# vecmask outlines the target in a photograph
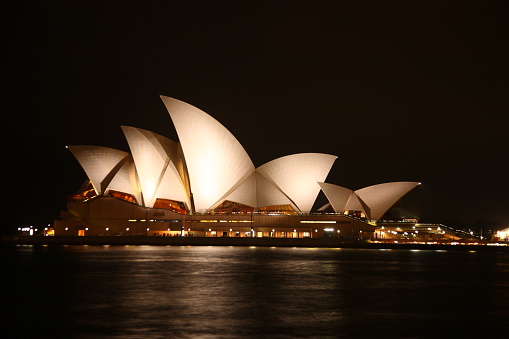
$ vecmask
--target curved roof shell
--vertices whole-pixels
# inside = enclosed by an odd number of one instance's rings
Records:
[[[291,205],[293,209],[297,211],[298,209],[292,200],[284,193],[272,183],[268,180],[262,175],[256,172],[256,183],[257,203],[257,207],[273,206],[280,205]]]
[[[256,171],[250,176],[223,199],[220,200],[220,203],[226,200],[232,201],[257,208],[262,207],[278,205],[291,205],[296,210],[298,209],[293,202],[279,189],[262,175]]]
[[[177,158],[177,143],[156,133],[142,129],[126,126],[121,126],[132,153],[138,175],[144,206],[153,207],[157,198],[163,198],[185,202],[189,207],[189,200],[185,191],[183,182],[175,165]]]
[[[257,168],[257,172],[259,173],[288,197],[301,212],[310,212],[313,205],[320,190],[319,182],[323,182],[326,178],[334,162],[337,157],[332,155],[317,153],[300,153],[286,156],[273,160]]]
[[[337,185],[326,183],[320,183],[320,186],[335,211],[342,214],[346,210],[354,210],[363,211],[369,220],[379,220],[387,210],[391,207],[408,192],[419,184],[418,182],[391,182],[370,186],[354,191],[348,189]]]
[[[377,220],[381,218],[386,211],[390,208],[400,199],[411,190],[417,186],[420,182],[391,182],[371,186],[355,191],[355,194],[367,204],[371,210],[370,217],[371,220]]]
[[[335,211],[341,213],[346,210],[346,206],[353,192],[352,190],[336,185],[328,183],[320,182],[319,181],[319,185]]]
[[[239,185],[235,187],[216,203],[215,205],[218,205],[224,201],[227,200],[243,204],[249,206],[253,207],[257,207],[257,196],[256,183],[257,185],[256,173],[252,173],[246,180],[242,181]]]
[[[98,195],[104,193],[113,177],[126,160],[130,157],[129,153],[111,148],[99,146],[85,145],[76,145],[67,147],[76,158],[84,170]]]
[[[245,150],[235,137],[219,122],[198,108],[176,99],[160,96],[175,126],[180,142],[175,142],[154,132],[127,126],[121,126],[132,154],[110,148],[97,146],[72,146],[68,147],[84,169],[97,194],[104,194],[111,190],[132,194],[142,206],[153,207],[157,198],[174,200],[184,202],[191,211],[204,212],[228,200],[257,208],[280,205],[290,205],[297,211],[309,213],[321,188],[335,211],[356,210],[364,211],[369,220],[377,220],[399,199],[420,183],[414,182],[396,182],[370,186],[356,191],[324,182],[337,156],[318,153],[304,153],[285,156],[266,163],[256,169]]]
[[[115,174],[111,181],[108,185],[104,193],[107,194],[109,190],[113,190],[130,194],[135,197],[137,202],[141,202],[141,191],[134,162],[132,155],[129,154],[129,156],[127,159]]]
[[[182,101],[164,96],[161,96],[176,129],[184,154],[189,176],[190,186],[196,211],[203,212],[211,208],[218,203],[222,197],[226,194],[243,179],[248,177],[255,169],[250,158],[242,146],[232,134],[218,121],[199,109]]]
[[[365,214],[367,219],[371,220],[371,210],[369,206],[360,198],[353,191],[345,207],[345,210],[351,210],[364,211]]]

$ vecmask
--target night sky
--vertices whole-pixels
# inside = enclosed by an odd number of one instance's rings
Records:
[[[475,1],[197,1],[10,2],[2,11],[3,33],[2,152],[4,228],[31,225],[42,226],[53,221],[65,206],[65,197],[75,192],[87,177],[65,145],[89,144],[130,151],[120,128],[121,124],[148,129],[178,141],[172,122],[160,99],[160,94],[183,100],[209,113],[233,133],[257,166],[284,155],[305,152],[331,153],[338,157],[326,181],[352,189],[393,181],[419,181],[423,183],[403,198],[402,206],[425,222],[457,221],[472,224],[481,218],[509,224],[509,139],[507,135],[509,106],[509,4],[505,1]],[[314,208],[327,202],[321,193]]]

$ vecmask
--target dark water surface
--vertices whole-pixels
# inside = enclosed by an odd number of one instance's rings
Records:
[[[1,247],[3,275],[2,306],[2,330],[6,338],[98,338],[105,337],[128,338],[509,338],[509,253],[453,251],[281,248],[144,246],[53,246],[5,246]]]

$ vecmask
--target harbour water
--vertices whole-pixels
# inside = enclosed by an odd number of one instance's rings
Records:
[[[6,245],[1,247],[3,291],[2,311],[3,332],[8,338],[315,338],[507,338],[509,331],[509,252],[301,248],[235,247],[221,246],[118,246]]]

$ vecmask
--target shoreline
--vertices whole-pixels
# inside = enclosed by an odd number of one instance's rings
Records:
[[[296,239],[286,238],[247,238],[219,237],[215,238],[209,237],[159,237],[137,236],[87,236],[83,237],[65,236],[20,236],[4,235],[1,239],[1,245],[119,245],[143,245],[166,246],[242,246],[277,247],[338,248],[377,249],[406,249],[429,250],[457,250],[480,251],[494,251],[509,252],[509,246],[497,246],[482,244],[478,245],[468,244],[469,245],[397,243],[353,242],[344,242],[336,238],[300,238]]]

